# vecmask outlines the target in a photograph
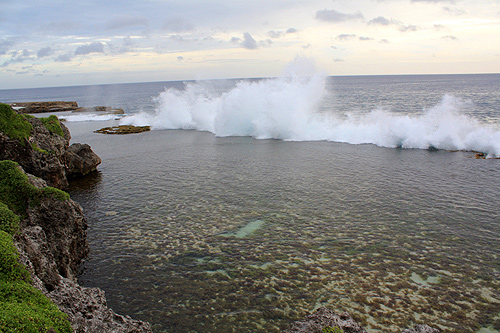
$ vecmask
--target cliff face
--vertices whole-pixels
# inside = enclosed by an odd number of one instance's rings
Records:
[[[36,205],[30,205],[27,211],[27,215],[20,223],[20,232],[15,238],[15,243],[19,251],[21,260],[30,273],[35,286],[51,299],[69,318],[75,332],[151,332],[150,324],[116,314],[107,306],[104,292],[97,288],[87,288],[79,286],[76,281],[78,266],[88,254],[88,245],[86,237],[87,224],[80,205],[72,200],[59,197],[48,196],[40,199]],[[28,174],[29,183],[41,191],[47,188],[45,181]]]
[[[5,104],[0,104],[0,117],[3,123],[0,127],[0,160],[12,160],[20,164],[26,172],[46,180],[48,185],[61,189],[68,188],[68,178],[82,176],[96,169],[101,162],[100,158],[93,152],[89,146],[76,143],[69,146],[71,137],[70,132],[64,124],[59,122],[57,116],[51,116],[47,118],[36,118],[19,114]]]
[[[88,254],[89,250],[86,235],[87,223],[80,205],[69,198],[68,194],[56,188],[65,188],[68,184],[68,177],[82,176],[95,169],[101,161],[88,145],[76,144],[69,146],[70,134],[67,128],[54,117],[40,119],[28,117],[18,114],[4,104],[0,104],[0,227],[3,237],[10,233],[19,254],[19,261],[26,267],[31,279],[23,278],[23,284],[27,281],[53,301],[61,311],[67,314],[73,330],[79,332],[151,332],[151,326],[147,323],[117,314],[107,307],[104,292],[97,288],[87,288],[77,285],[77,268]],[[0,330],[4,327],[13,327],[14,331],[39,332],[54,332],[51,328],[39,323],[44,329],[28,330],[19,322],[14,311],[4,312],[11,303],[0,299]],[[19,281],[9,278],[0,282],[15,286]],[[40,312],[31,301],[25,301],[27,309],[34,306],[35,312]]]

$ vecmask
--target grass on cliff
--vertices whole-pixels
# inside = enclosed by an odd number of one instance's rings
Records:
[[[26,174],[22,172],[17,163],[9,160],[0,161],[0,202],[4,203],[11,210],[15,213],[22,216],[25,214],[30,204],[35,205],[39,203],[41,198],[48,197],[53,197],[61,201],[65,201],[69,199],[69,194],[61,190],[51,187],[47,187],[40,189],[37,188],[30,183]]]
[[[46,196],[53,196],[60,200],[67,200],[70,195],[57,189],[48,187],[39,190],[28,182],[28,178],[18,167],[17,163],[10,161],[0,161],[0,168],[0,332],[10,333],[17,332],[37,333],[42,332],[70,333],[72,329],[66,314],[60,311],[55,304],[39,291],[31,285],[31,279],[27,270],[19,261],[19,255],[11,237],[19,231],[20,216],[24,216],[31,200]]]
[[[62,137],[64,137],[64,132],[60,124],[58,117],[54,115],[50,115],[49,117],[43,118],[39,118],[42,122],[45,127],[52,133],[56,134]]]
[[[19,140],[23,144],[27,138],[31,135],[32,125],[28,122],[24,116],[16,113],[9,105],[5,104],[0,104],[0,131],[5,133],[9,138]]]

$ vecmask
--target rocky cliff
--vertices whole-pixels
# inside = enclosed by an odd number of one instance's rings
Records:
[[[82,176],[94,171],[101,162],[100,158],[94,153],[88,145],[77,144],[69,145],[71,134],[64,124],[60,122],[56,116],[50,116],[46,118],[38,118],[17,113],[8,105],[0,104],[0,160],[13,160],[20,164],[26,172],[46,180],[49,186],[63,189],[68,186],[68,178]]]
[[[150,324],[117,314],[107,307],[104,292],[97,288],[87,288],[77,285],[77,269],[89,252],[86,234],[87,224],[81,206],[69,198],[68,194],[56,188],[65,188],[68,184],[68,177],[82,176],[94,170],[101,161],[88,145],[76,144],[69,146],[70,134],[66,127],[55,117],[40,119],[19,114],[6,105],[0,103],[0,161],[0,195],[0,291],[0,332],[66,332],[71,329],[76,332],[151,332]],[[43,301],[44,293],[59,309],[52,309],[49,301]],[[64,325],[68,318],[72,328]],[[42,293],[37,297],[35,291],[34,287]],[[14,240],[15,250],[9,244]],[[22,262],[21,268],[17,267],[17,262]]]

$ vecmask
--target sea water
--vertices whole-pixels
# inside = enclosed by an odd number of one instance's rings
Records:
[[[120,119],[66,117],[74,142],[88,142],[103,160],[95,176],[72,183],[71,196],[83,206],[90,225],[88,232],[91,252],[79,279],[83,285],[105,289],[109,305],[119,313],[150,321],[156,332],[276,332],[321,306],[352,313],[370,332],[397,332],[416,323],[430,323],[449,331],[472,332],[499,329],[500,313],[500,179],[499,140],[500,114],[500,75],[448,75],[349,77],[299,76],[289,75],[282,78],[265,79],[138,84],[0,91],[1,101],[75,99],[85,106],[113,103],[112,107],[123,107],[128,114]],[[154,131],[126,136],[109,136],[93,133],[93,129],[123,123],[151,125]],[[490,158],[477,160],[469,150],[486,152]]]

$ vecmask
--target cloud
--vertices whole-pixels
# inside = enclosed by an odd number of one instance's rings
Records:
[[[177,59],[179,62],[185,59],[184,58],[183,56],[182,56],[178,56]]]
[[[381,39],[379,42],[383,44],[386,44],[391,43],[386,39]]]
[[[298,30],[294,28],[290,28],[286,30],[286,32],[287,34],[292,33],[297,33],[298,31]]]
[[[379,16],[373,19],[368,22],[369,25],[373,25],[375,24],[387,26],[388,25],[394,24],[395,22],[394,20],[386,18],[382,16]]]
[[[141,26],[146,27],[149,25],[149,21],[146,17],[126,15],[121,15],[123,16],[116,17],[111,20],[106,24],[106,28],[109,30],[113,30],[127,28],[137,26]]]
[[[4,55],[5,54],[9,51],[10,47],[14,45],[14,42],[11,40],[4,39],[0,39],[0,55]]]
[[[12,64],[25,62],[26,61],[30,60],[34,60],[34,58],[29,56],[32,54],[26,49],[25,49],[21,51],[13,51],[11,54],[11,59],[8,60],[3,63],[0,67],[6,67]]]
[[[449,35],[441,37],[443,39],[452,40],[454,41],[459,39],[455,36]]]
[[[443,29],[447,28],[443,25],[439,24],[434,24],[434,28],[438,31],[442,29]]]
[[[316,12],[316,19],[328,22],[332,22],[335,23],[350,20],[364,19],[363,15],[359,12],[353,14],[349,14],[341,13],[333,9],[331,10],[323,9],[325,10],[320,10]]]
[[[414,25],[400,25],[399,27],[399,31],[404,32],[413,32],[418,30],[418,27]]]
[[[334,59],[334,62],[342,62],[346,61],[343,59],[338,58]]]
[[[236,43],[234,44],[240,43],[242,39],[238,37],[232,37],[231,39],[231,43]]]
[[[281,31],[269,31],[268,34],[268,36],[274,39],[280,38],[283,34],[283,32]]]
[[[357,35],[355,34],[341,34],[337,36],[336,39],[342,41],[348,41],[353,39],[357,37]]]
[[[455,3],[455,0],[411,0],[412,3],[418,2],[429,3]]]
[[[68,53],[61,55],[60,55],[54,60],[57,62],[68,62],[72,60],[74,56],[73,55],[72,53],[68,52]]]
[[[243,39],[242,46],[247,49],[257,49],[257,43],[250,33],[246,32],[245,32],[243,36],[244,37]]]
[[[82,45],[76,48],[74,55],[85,55],[93,53],[104,53],[104,44],[100,42],[93,42],[93,43]]]
[[[369,41],[374,40],[374,38],[361,36],[359,38],[360,41]]]
[[[40,49],[37,53],[37,57],[40,58],[46,57],[52,55],[54,53],[51,47],[50,46]]]
[[[443,10],[447,13],[454,16],[458,16],[465,15],[467,12],[464,10],[453,8],[447,7],[443,7]]]
[[[171,18],[165,21],[162,28],[167,31],[179,33],[184,32],[190,31],[194,29],[194,25],[187,20],[183,18],[179,18],[177,17],[175,18]]]

